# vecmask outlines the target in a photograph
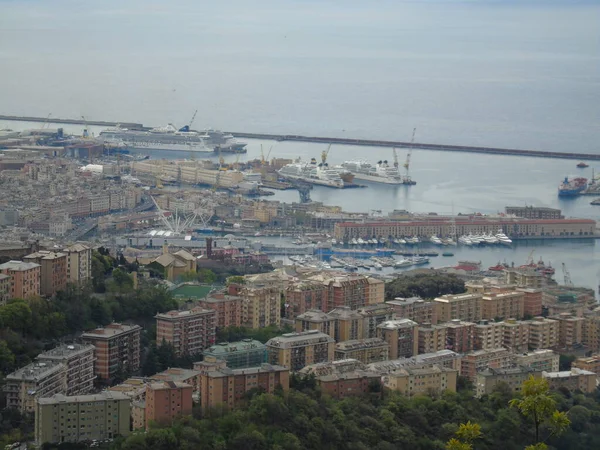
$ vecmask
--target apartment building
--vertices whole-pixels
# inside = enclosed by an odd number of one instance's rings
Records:
[[[378,303],[376,304],[372,304],[368,306],[362,307],[357,310],[363,319],[363,335],[365,339],[370,338],[375,338],[377,335],[377,326],[386,321],[394,319],[394,310],[392,306],[386,303]]]
[[[589,315],[585,317],[585,321],[583,325],[583,343],[587,348],[593,352],[600,352],[600,315]]]
[[[262,364],[267,362],[267,350],[265,345],[258,341],[250,339],[245,339],[241,341],[229,343],[225,342],[216,344],[204,350],[204,360],[210,361],[215,360],[221,360],[226,362],[226,366],[231,369],[237,369],[260,366]]]
[[[549,372],[543,372],[542,377],[548,380],[551,389],[566,388],[572,391],[580,390],[585,393],[594,393],[597,389],[597,375],[593,372],[577,368],[573,368],[569,371]]]
[[[474,349],[474,335],[475,323],[454,319],[439,326],[446,328],[446,349],[454,351],[458,353],[465,353]]]
[[[491,322],[487,320],[483,320],[474,326],[474,350],[487,349],[503,347],[504,341],[504,324],[501,322]]]
[[[378,333],[378,337],[388,343],[390,347],[389,355],[390,359],[396,359],[404,357],[408,358],[418,354],[418,324],[412,320],[406,319],[398,319],[384,322],[377,327]]]
[[[281,293],[282,291],[280,286],[266,285],[249,285],[242,288],[238,295],[243,298],[243,313],[242,320],[243,324],[251,328],[257,329],[273,325],[279,326],[281,321]]]
[[[213,408],[219,406],[225,406],[232,409],[244,399],[246,392],[259,388],[268,393],[273,393],[279,385],[286,393],[289,389],[289,368],[270,364],[263,364],[259,367],[239,369],[224,368],[209,370],[201,375],[201,392],[200,403],[202,410]]]
[[[301,374],[306,375],[314,375],[317,383],[320,387],[323,394],[330,396],[337,399],[341,399],[352,396],[359,396],[369,392],[372,384],[381,385],[381,375],[376,372],[365,370],[364,365],[356,359],[345,359],[326,363],[313,364],[302,369]]]
[[[504,280],[506,285],[514,285],[518,287],[526,288],[539,289],[543,287],[544,281],[544,275],[532,268],[509,268],[504,270],[505,279]]]
[[[443,322],[447,322],[456,319],[472,322],[480,321],[482,317],[481,305],[482,301],[482,294],[467,293],[465,294],[458,294],[454,295],[450,294],[439,297],[434,300],[437,306],[437,313],[438,321]]]
[[[329,335],[333,337],[335,333],[335,319],[322,311],[312,309],[295,317],[295,332],[302,332],[312,330],[316,330]]]
[[[67,274],[67,254],[47,251],[38,251],[38,252],[28,255],[23,258],[25,262],[31,262],[40,265],[40,294],[46,296],[53,296],[57,291],[65,290],[68,281]]]
[[[6,376],[3,390],[4,390],[6,398],[6,407],[19,410],[22,413],[34,412],[36,399],[51,396],[55,394],[64,394],[67,390],[67,372],[66,367],[63,363],[55,361],[49,361],[47,362],[34,362]]]
[[[182,311],[174,310],[164,313],[160,313],[155,316],[156,320],[156,327],[157,344],[160,345],[163,341],[172,345],[177,356],[198,354],[215,343],[216,333],[216,311],[199,307],[195,307],[190,310],[184,310]]]
[[[456,370],[460,375],[462,355],[450,350],[442,350],[436,352],[419,355],[409,358],[402,358],[394,360],[383,361],[367,365],[367,370],[375,371],[382,374],[386,374],[398,369],[409,367],[430,367],[436,365]]]
[[[600,355],[593,355],[589,357],[580,357],[575,360],[572,364],[572,368],[577,368],[583,370],[589,371],[600,375]],[[558,369],[553,370],[547,370],[550,371],[558,371]]]
[[[349,306],[342,306],[333,309],[326,314],[334,321],[334,331],[333,338],[338,342],[361,339],[365,337],[363,316],[356,310],[352,310]]]
[[[95,349],[94,345],[73,343],[60,346],[40,354],[35,358],[40,362],[59,362],[65,365],[67,373],[67,388],[65,394],[68,396],[73,396],[86,394],[92,391],[95,377],[94,370],[94,359]]]
[[[289,319],[294,319],[310,310],[317,310],[322,311],[327,308],[327,299],[328,291],[323,283],[316,283],[309,280],[301,280],[288,286],[285,292],[286,307],[285,308],[285,317]]]
[[[458,370],[448,368],[441,366],[434,365],[430,367],[406,367],[391,372],[382,377],[383,383],[385,387],[391,390],[397,391],[408,397],[423,395],[440,394],[447,390],[452,392],[456,392],[456,386],[458,375]]]
[[[12,260],[0,265],[0,273],[10,277],[10,298],[26,298],[40,295],[41,266],[37,263],[17,261]]]
[[[530,321],[518,321],[514,319],[509,319],[502,322],[503,328],[503,342],[502,346],[509,349],[514,352],[520,352],[527,351],[529,347],[530,333]]]
[[[169,381],[163,382],[155,382],[151,383],[146,386],[145,404],[145,423],[147,428],[152,423],[156,423],[162,425],[169,425],[178,417],[192,414],[192,397],[193,387],[185,383]]]
[[[129,325],[117,323],[112,323],[103,327],[83,333],[81,337],[82,341],[95,346],[95,373],[98,379],[108,383],[120,372],[124,373],[138,371],[140,363],[140,341],[141,327],[137,325]]]
[[[529,347],[532,349],[541,349],[554,348],[559,345],[559,322],[555,320],[541,317],[536,317],[531,321],[529,323],[530,330]]]
[[[582,317],[576,317],[568,313],[563,313],[559,315],[551,318],[558,321],[559,326],[558,345],[560,348],[567,349],[571,349],[583,346],[583,336],[584,324],[586,320]]]
[[[507,349],[501,348],[495,349],[479,350],[468,353],[463,356],[461,363],[461,374],[474,382],[477,373],[487,370],[491,368],[496,369],[502,369],[511,367],[512,363],[512,355]]]
[[[92,249],[85,244],[78,243],[66,248],[61,252],[67,254],[67,277],[69,282],[74,283],[81,283],[85,282],[91,278],[91,267]]]
[[[559,355],[553,351],[548,349],[540,349],[532,351],[513,355],[513,361],[515,365],[532,369],[539,372],[545,371],[548,372],[557,372],[559,369]]]
[[[424,323],[419,325],[418,330],[418,354],[437,352],[446,348],[447,338],[447,327],[439,325],[433,325],[429,323]]]
[[[545,207],[523,206],[507,206],[505,209],[507,215],[512,215],[529,219],[562,219],[565,217],[561,214],[561,210],[552,208]]]
[[[98,394],[77,396],[54,395],[50,397],[38,399],[35,409],[35,442],[39,446],[45,443],[59,443],[68,442],[73,443],[85,441],[113,439],[118,436],[128,436],[130,432],[130,398],[118,392],[104,391]]]
[[[270,364],[283,366],[288,368],[294,372],[299,370],[308,365],[323,362],[332,361],[334,357],[335,341],[331,336],[315,330],[312,330],[299,333],[287,333],[269,340],[266,344],[268,355],[268,360]]]
[[[152,381],[166,382],[183,383],[192,386],[194,394],[199,393],[200,383],[200,377],[201,371],[195,368],[191,369],[179,368],[175,367],[171,367],[161,372],[151,376]]]
[[[364,364],[368,364],[379,361],[383,361],[389,359],[389,344],[386,342],[379,338],[365,338],[367,339],[354,340],[350,340],[342,342],[338,342],[335,346],[334,356],[335,360],[339,360],[354,359],[359,361]]]
[[[511,292],[488,292],[483,294],[481,302],[481,311],[482,319],[494,320],[498,318],[506,319],[511,318],[521,319],[524,315],[524,299],[525,295],[523,292],[513,291]]]
[[[201,308],[213,310],[216,312],[216,328],[221,329],[232,326],[238,327],[242,326],[243,301],[242,297],[227,295],[223,293],[212,293],[203,299],[200,299],[196,304]]]
[[[327,303],[324,312],[328,312],[339,307],[346,306],[354,310],[366,306],[374,304],[383,303],[385,296],[384,289],[385,283],[381,280],[375,278],[354,274],[345,274],[335,276],[327,279],[323,282],[327,290]]]
[[[524,308],[523,312],[525,316],[534,317],[542,315],[542,289],[524,288],[516,288],[515,291],[524,293],[524,300],[523,298]]]
[[[7,301],[11,298],[11,276],[0,273],[0,306],[5,305]]]
[[[531,376],[539,379],[542,375],[542,371],[537,371],[533,369],[525,367],[515,367],[511,368],[496,369],[492,368],[477,373],[475,379],[475,397],[480,398],[484,395],[488,395],[492,393],[498,384],[503,384],[508,386],[512,392],[517,393],[521,391],[523,383]]]
[[[396,298],[393,300],[386,302],[386,304],[392,306],[396,318],[407,318],[419,324],[430,323],[434,325],[438,323],[438,315],[437,311],[438,307],[437,303],[430,301],[424,300],[418,297],[413,297],[409,298]]]

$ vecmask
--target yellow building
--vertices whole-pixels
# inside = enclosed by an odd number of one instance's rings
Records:
[[[437,304],[437,317],[439,322],[447,322],[456,319],[472,322],[478,322],[482,317],[481,305],[482,301],[482,294],[468,294],[458,294],[454,295],[450,294],[439,297],[434,300]]]
[[[366,338],[368,339],[355,340],[351,340],[343,342],[338,342],[335,346],[334,359],[336,360],[356,359],[364,364],[368,364],[379,361],[384,361],[389,359],[389,344],[381,339],[377,338]]]
[[[266,344],[268,356],[268,360],[270,364],[279,365],[289,368],[293,372],[298,371],[307,365],[334,360],[335,341],[331,336],[315,330],[298,333],[289,333],[270,339]]]
[[[514,318],[521,319],[524,315],[524,299],[525,295],[523,292],[513,291],[511,292],[488,292],[483,295],[481,303],[482,306],[481,313],[483,319],[493,320],[497,318],[504,318],[502,319]]]
[[[35,403],[38,398],[49,397],[55,394],[65,394],[67,391],[67,366],[63,363],[59,361],[45,361],[29,364],[6,376],[3,389],[5,393],[7,407],[17,409],[22,413],[35,412]]]
[[[295,319],[295,332],[301,332],[311,330],[316,330],[334,337],[335,329],[335,320],[326,313],[320,310],[309,310],[304,313],[299,315]]]
[[[492,322],[485,320],[483,320],[474,326],[474,349],[477,350],[484,349],[499,348],[503,346],[504,338],[504,327],[502,322]]]
[[[559,322],[559,344],[560,348],[570,349],[582,346],[583,340],[583,332],[585,320],[583,317],[576,317],[568,313],[563,313],[552,318]]]
[[[600,352],[600,316],[596,315],[589,315],[591,316],[586,316],[583,325],[583,344],[590,350],[594,352]]]
[[[413,297],[409,298],[396,298],[385,303],[393,307],[396,317],[401,318],[406,318],[414,321],[419,324],[430,323],[434,325],[438,323],[438,317],[437,312],[438,308],[438,304],[435,302],[424,300],[418,297]]]
[[[560,355],[549,349],[540,349],[529,352],[513,354],[513,361],[515,365],[529,368],[537,371],[558,372]]]
[[[588,357],[581,357],[576,359],[572,364],[572,368],[576,368],[592,372],[598,375],[600,374],[600,355],[595,355]]]
[[[447,328],[443,326],[433,325],[429,323],[424,323],[418,326],[418,354],[431,353],[442,350],[446,348],[447,334]]]
[[[491,394],[497,386],[501,383],[508,386],[512,392],[518,392],[522,389],[523,382],[527,380],[531,375],[537,378],[541,378],[542,372],[523,367],[513,367],[515,368],[493,369],[493,368],[477,373],[475,380],[475,397],[480,398],[484,395]]]
[[[361,339],[365,338],[363,317],[357,310],[351,310],[349,306],[341,306],[331,310],[327,315],[334,320],[334,339],[338,342]]]
[[[559,322],[555,320],[541,317],[535,317],[530,323],[530,330],[529,347],[533,349],[545,349],[558,347],[559,341]]]
[[[419,339],[417,323],[408,319],[399,319],[384,322],[377,327],[379,337],[390,345],[390,351],[389,355],[390,359],[406,358],[418,355],[418,345]]]
[[[400,392],[406,396],[410,397],[422,395],[434,395],[439,394],[447,390],[452,392],[456,392],[456,385],[458,374],[457,370],[435,365],[431,367],[407,367],[393,371],[383,376],[383,382],[385,387],[391,390]]]
[[[254,329],[266,327],[270,325],[275,325],[279,326],[281,321],[281,288],[274,286],[244,286],[237,295],[243,298],[242,309],[242,322],[247,326]]]
[[[58,394],[51,397],[38,399],[35,411],[35,442],[40,446],[44,443],[82,442],[86,441],[112,439],[118,436],[126,436],[130,434],[130,398],[119,392],[104,391],[98,394],[67,397]]]
[[[67,276],[70,283],[82,283],[91,278],[91,263],[92,251],[89,246],[81,243],[77,243],[69,247],[65,248],[62,252],[67,254]]]
[[[503,328],[503,342],[502,346],[511,350],[511,351],[518,352],[527,351],[529,347],[530,331],[530,321],[518,321],[514,319],[509,319],[502,322]]]
[[[592,393],[596,391],[597,387],[597,375],[593,372],[577,368],[573,368],[569,371],[551,372],[543,372],[542,377],[548,380],[551,389],[556,389],[563,387],[572,391],[579,390],[585,393]]]

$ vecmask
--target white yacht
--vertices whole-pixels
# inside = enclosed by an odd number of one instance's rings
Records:
[[[441,245],[443,244],[441,239],[435,235],[432,235],[430,239],[431,242],[436,245]]]
[[[362,245],[366,243],[365,242],[362,238],[358,238],[357,241],[358,245]]]
[[[471,240],[469,236],[463,235],[458,238],[458,243],[469,246],[473,245],[473,241]]]
[[[499,241],[494,235],[488,234],[484,234],[483,237],[486,244],[494,245],[499,243]]]
[[[513,242],[503,231],[502,229],[499,229],[497,234],[495,236],[499,243],[505,245],[511,245]]]

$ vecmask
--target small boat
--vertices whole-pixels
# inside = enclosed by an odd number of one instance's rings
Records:
[[[497,265],[489,267],[488,270],[491,271],[502,271],[506,269],[507,267],[506,265],[499,262]]]
[[[373,267],[376,269],[374,270],[380,271],[384,268],[383,267],[380,263],[375,263]]]
[[[454,253],[452,252],[444,252],[443,251],[442,256],[446,257],[450,257],[454,256]]]
[[[411,266],[414,264],[411,260],[405,259],[398,261],[394,264],[394,268],[398,268]]]
[[[579,162],[577,165],[578,168],[586,168],[590,166],[587,163],[583,162]]]

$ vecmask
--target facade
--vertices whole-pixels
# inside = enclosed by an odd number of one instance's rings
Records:
[[[454,319],[440,325],[446,328],[446,349],[454,351],[458,353],[465,353],[474,349],[475,329],[475,324],[471,322],[462,321],[458,319]]]
[[[47,251],[38,251],[38,252],[25,256],[24,260],[28,262],[32,262],[40,265],[41,269],[40,276],[40,294],[46,296],[52,296],[58,291],[65,290],[67,283],[67,255],[64,253],[59,253]]]
[[[407,367],[396,370],[383,376],[383,382],[385,387],[391,390],[398,391],[408,397],[423,395],[439,394],[447,390],[455,393],[458,374],[458,370],[434,365],[430,367]]]
[[[586,347],[590,350],[594,352],[600,352],[600,316],[596,315],[592,315],[585,317],[583,328],[583,342]]]
[[[514,319],[508,319],[503,322],[503,342],[502,346],[509,349],[514,352],[522,352],[527,351],[529,347],[530,331],[530,321],[518,321]]]
[[[512,356],[510,352],[503,348],[496,348],[498,349],[480,350],[471,352],[463,356],[461,363],[461,374],[474,382],[477,373],[487,370],[491,368],[496,369],[502,369],[511,367],[512,363]]]
[[[44,443],[80,442],[86,441],[112,439],[118,436],[128,436],[130,432],[130,399],[122,393],[106,391],[93,395],[71,396],[57,395],[47,398],[40,398],[37,402],[35,410],[35,443],[40,446]]]
[[[38,263],[15,261],[12,260],[8,262],[0,265],[0,273],[10,277],[10,298],[26,298],[40,295],[41,267]]]
[[[418,354],[430,353],[446,349],[447,337],[447,327],[439,325],[433,325],[429,323],[424,323],[419,325],[418,330]]]
[[[301,372],[304,375],[313,374],[323,393],[337,399],[341,399],[352,396],[359,396],[369,392],[371,384],[381,385],[381,376],[376,372],[365,370],[364,365],[357,360],[353,359],[346,359],[325,363],[320,363],[305,367]]]
[[[201,374],[201,398],[200,402],[202,410],[222,406],[232,409],[242,400],[248,391],[260,388],[268,393],[273,393],[279,385],[286,393],[289,389],[289,368],[268,364],[264,364],[259,367],[233,370],[228,368],[213,369]]]
[[[161,372],[151,376],[152,381],[183,383],[192,386],[194,393],[198,393],[200,384],[200,370],[196,369],[189,369],[172,367]]]
[[[62,345],[51,350],[41,353],[36,359],[41,362],[48,362],[53,361],[63,363],[67,371],[67,383],[66,396],[73,396],[86,394],[92,391],[95,377],[94,370],[94,361],[95,347],[92,345],[79,344],[75,343],[74,344]]]
[[[334,331],[333,338],[338,342],[361,339],[365,338],[363,317],[357,310],[353,310],[348,306],[341,306],[330,311],[326,314],[334,321]]]
[[[243,299],[243,312],[242,321],[246,326],[256,329],[266,327],[270,325],[275,325],[279,326],[281,321],[281,309],[280,305],[281,299],[281,287],[269,285],[250,285],[242,288],[239,294]]]
[[[483,320],[474,326],[474,350],[487,349],[503,347],[504,341],[504,324],[501,322],[491,322],[487,320]]]
[[[503,270],[505,276],[504,280],[507,285],[514,285],[523,288],[539,289],[543,286],[544,280],[544,276],[534,269],[532,268],[511,268]]]
[[[213,293],[205,298],[198,301],[197,306],[206,309],[210,309],[216,311],[216,327],[220,329],[232,326],[238,327],[242,326],[243,299],[238,296],[230,296],[223,293]]]
[[[78,243],[66,248],[61,252],[67,254],[67,273],[68,281],[72,283],[81,283],[85,282],[91,278],[91,263],[92,251],[90,247],[82,243]]]
[[[418,324],[429,323],[435,325],[438,321],[438,317],[437,310],[438,304],[434,302],[424,300],[418,297],[413,297],[409,298],[396,298],[385,303],[393,307],[394,313],[397,318],[406,318],[418,323]]]
[[[140,361],[140,341],[141,327],[137,325],[129,325],[117,323],[111,323],[105,327],[92,330],[82,334],[81,338],[83,342],[91,344],[95,347],[95,373],[97,378],[105,382],[110,382],[117,373],[121,372],[134,372],[139,369]]]
[[[295,317],[295,328],[296,332],[302,332],[312,330],[316,330],[329,335],[333,337],[335,333],[335,321],[332,317],[320,310],[313,310],[312,309]]]
[[[325,313],[339,307],[346,306],[354,310],[363,307],[384,302],[385,294],[384,290],[385,283],[381,280],[375,278],[362,276],[363,275],[350,274],[352,275],[341,275],[335,276],[324,281],[327,291],[327,301]]]
[[[480,398],[484,395],[492,394],[497,385],[502,383],[508,386],[512,392],[520,393],[523,383],[531,376],[537,378],[541,377],[542,371],[536,371],[532,369],[524,367],[515,367],[513,368],[495,369],[493,368],[477,373],[475,379],[475,397]]]
[[[600,375],[600,355],[594,355],[589,357],[581,357],[576,359],[572,364],[572,368],[576,368],[592,372]],[[556,370],[550,370],[553,371],[558,371]]]
[[[516,291],[524,293],[524,300],[523,298],[524,308],[523,312],[525,316],[535,317],[542,315],[542,293],[541,289],[525,288],[516,288]]]
[[[289,319],[293,319],[311,310],[318,310],[322,311],[326,309],[327,305],[327,291],[326,286],[322,283],[317,283],[307,280],[303,280],[292,284],[286,289],[285,296],[286,302],[285,317]]]
[[[222,360],[226,362],[226,366],[231,369],[237,369],[260,366],[262,364],[267,362],[267,351],[265,345],[258,341],[250,339],[245,339],[241,341],[229,343],[225,342],[216,344],[204,350],[204,360]]]
[[[330,361],[334,359],[335,340],[331,336],[315,330],[298,333],[287,333],[269,340],[266,344],[268,355],[268,360],[270,364],[283,366],[294,372],[298,371],[307,365]]]
[[[462,356],[450,350],[442,350],[437,352],[419,355],[411,358],[404,358],[373,363],[367,366],[367,370],[371,370],[382,374],[386,374],[402,368],[411,367],[431,367],[435,365],[457,370],[460,375]]]
[[[377,337],[377,326],[386,321],[394,319],[394,308],[386,303],[376,303],[358,309],[358,313],[363,317],[363,334],[365,339]]]
[[[339,360],[354,359],[359,361],[364,364],[368,364],[379,361],[383,361],[389,359],[389,344],[381,339],[379,338],[365,338],[367,339],[355,340],[350,340],[342,342],[338,342],[335,346],[334,356],[335,360]]]
[[[494,320],[498,318],[506,319],[511,318],[523,318],[524,314],[524,298],[525,294],[523,292],[514,291],[510,292],[488,292],[483,295],[481,303],[482,306],[481,311],[482,319]]]
[[[551,389],[566,388],[572,391],[580,390],[585,393],[592,393],[596,391],[597,387],[597,375],[593,372],[577,368],[573,368],[569,371],[549,372],[543,372],[542,374],[543,378],[547,379]]]
[[[192,395],[193,387],[185,383],[170,381],[149,383],[146,387],[145,406],[145,424],[147,428],[153,422],[163,425],[169,425],[178,417],[192,414]]]
[[[507,206],[505,209],[507,215],[513,215],[519,217],[530,219],[562,219],[565,217],[561,214],[561,210],[552,208],[545,207],[523,206]]]
[[[555,320],[541,317],[537,317],[529,322],[530,331],[529,346],[532,349],[544,349],[557,347],[559,343],[559,323]]]
[[[563,313],[552,318],[559,322],[559,331],[558,344],[560,348],[569,349],[577,348],[583,346],[583,334],[585,319],[582,317],[576,317],[567,313]]]
[[[55,394],[64,394],[67,390],[67,372],[66,367],[62,362],[50,361],[48,362],[34,362],[6,376],[5,381],[4,390],[6,398],[6,404],[8,408],[14,408],[18,410],[22,413],[34,412],[36,399],[45,397],[49,397]]]
[[[472,322],[480,321],[482,317],[481,305],[482,301],[482,295],[474,293],[465,293],[467,294],[444,295],[435,299],[437,306],[437,313],[438,321],[442,322],[446,322],[457,319]]]
[[[418,324],[412,320],[406,319],[398,319],[384,322],[377,327],[378,333],[378,337],[388,343],[390,347],[389,355],[390,359],[397,359],[403,357],[409,358],[418,354]]]
[[[11,298],[11,276],[0,273],[0,306],[5,305],[7,301]]]
[[[547,349],[542,349],[520,354],[516,354],[512,357],[515,365],[532,369],[539,372],[545,371],[548,372],[557,372],[559,369],[559,355],[551,350]]]
[[[199,307],[192,308],[194,309],[181,311],[174,310],[164,313],[160,313],[156,315],[157,337],[157,344],[159,345],[164,341],[173,345],[176,356],[189,355],[195,355],[214,344],[216,335],[216,312],[211,309],[206,309]]]

